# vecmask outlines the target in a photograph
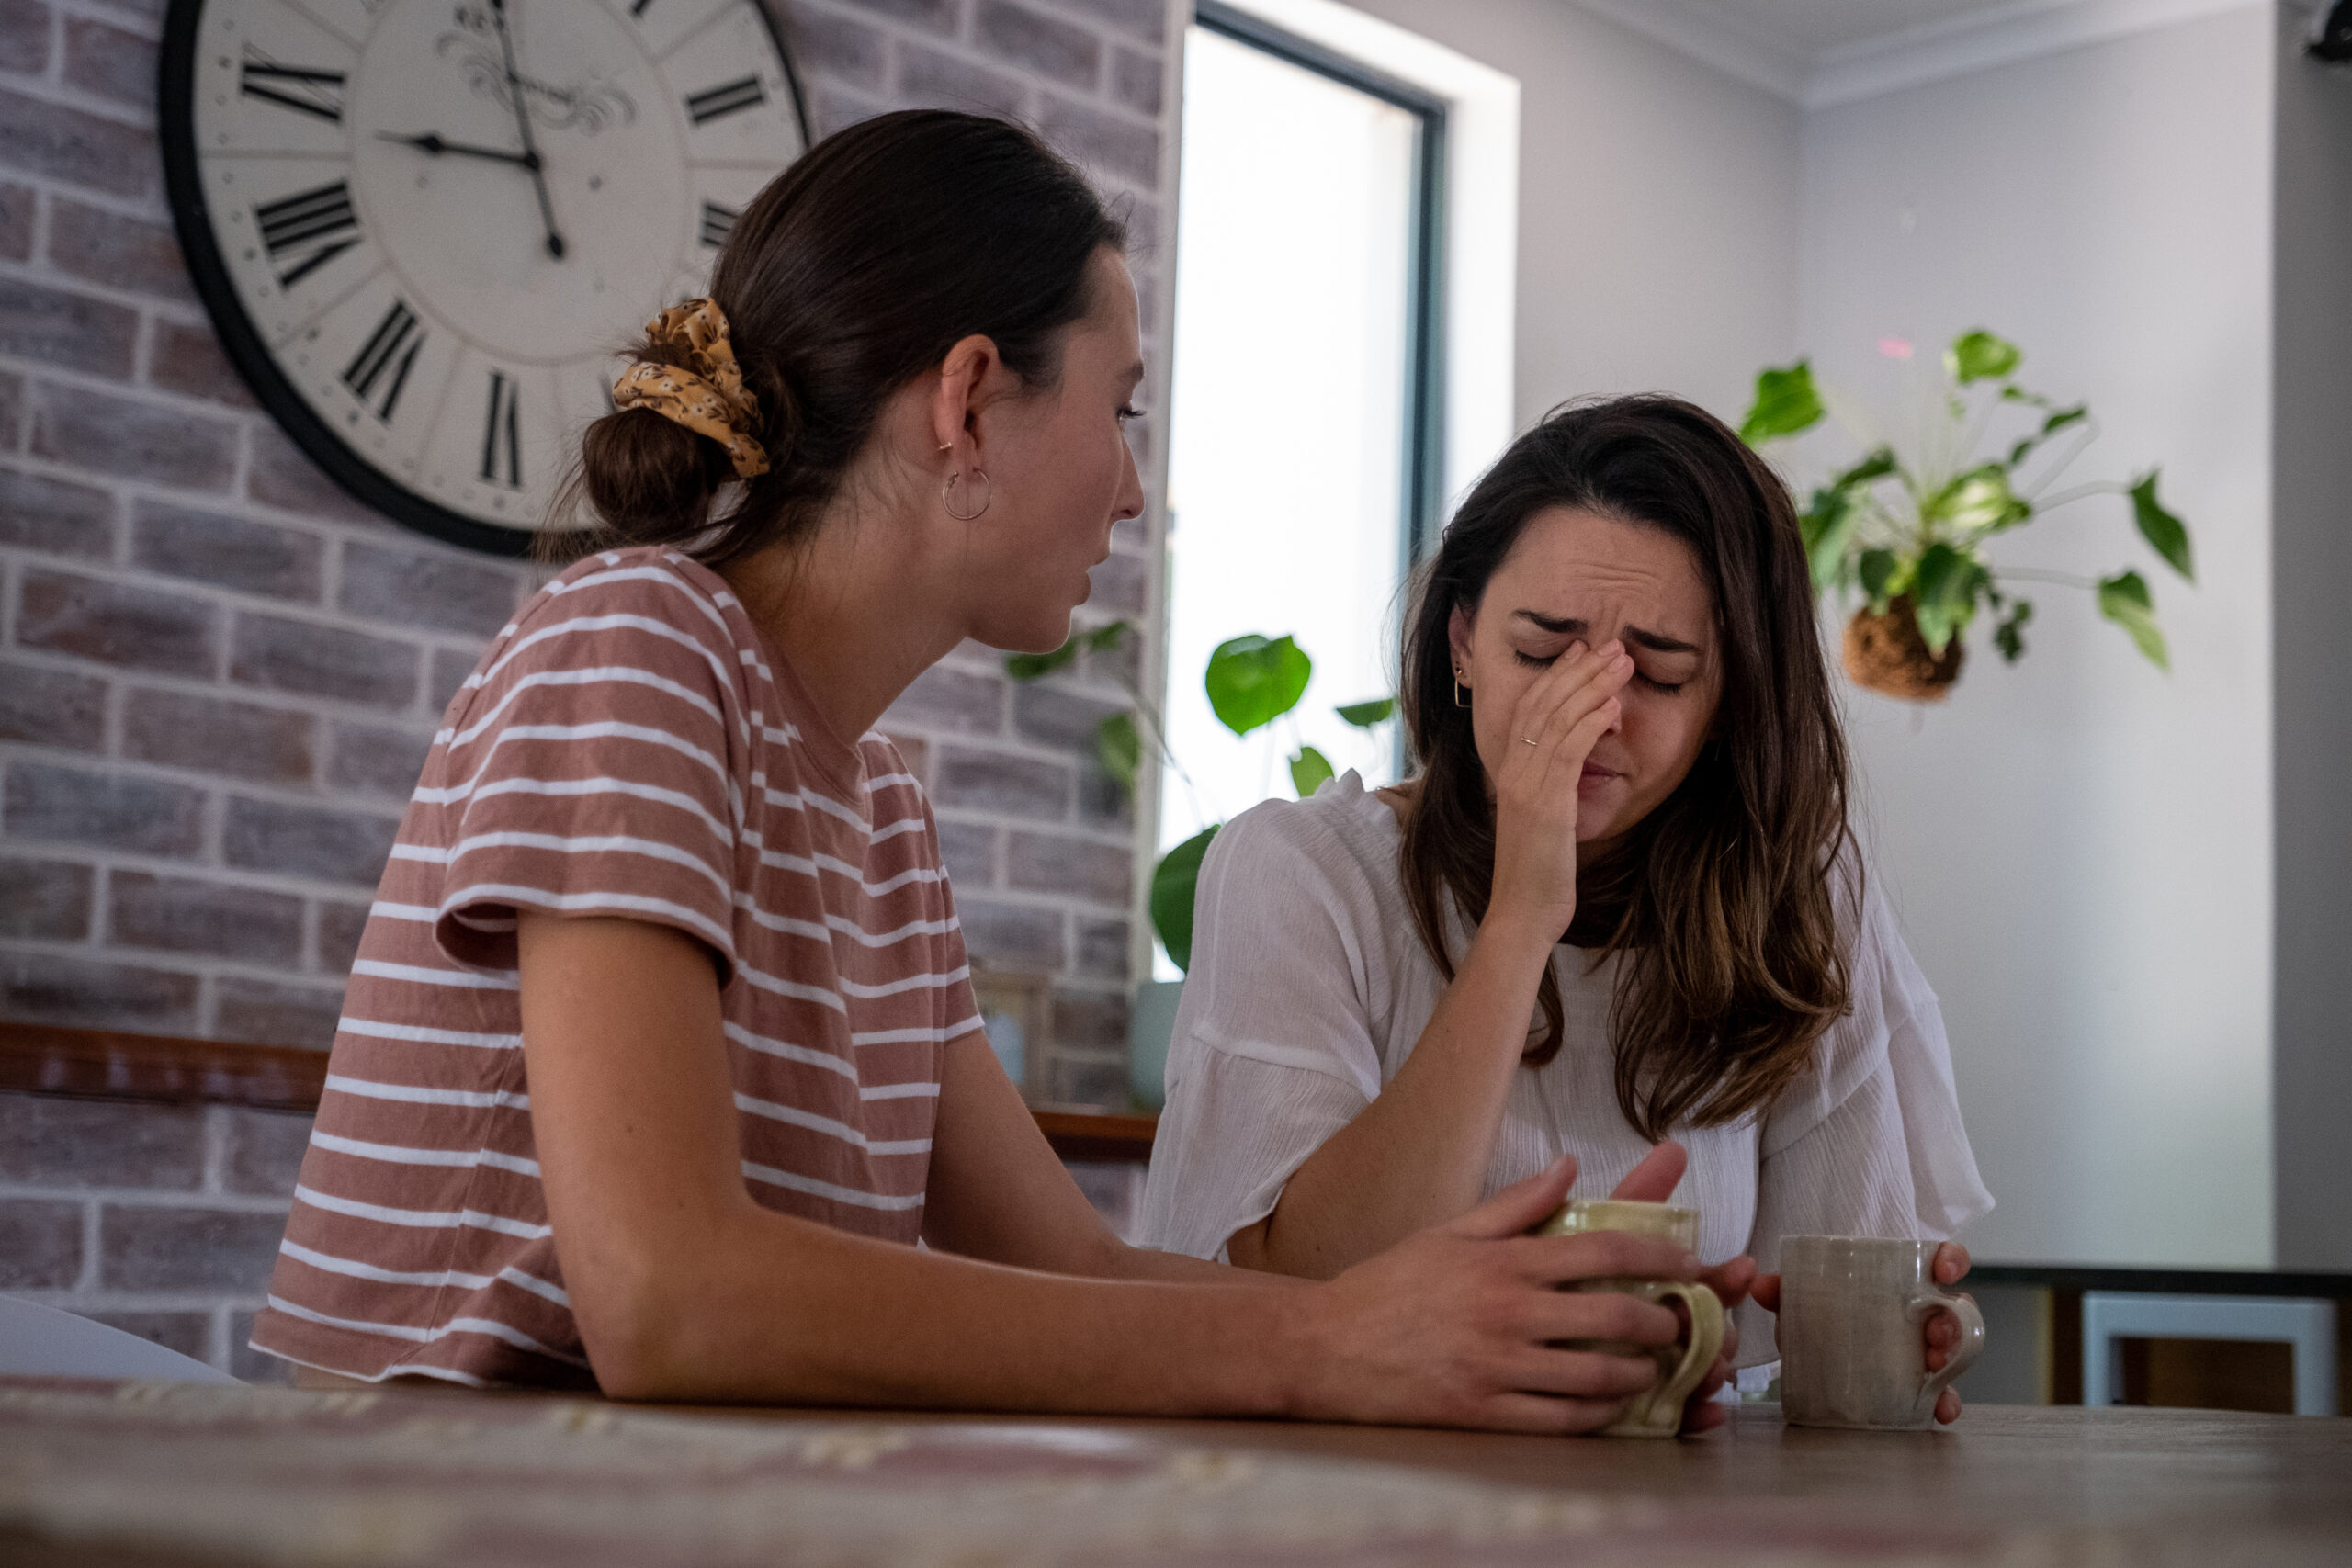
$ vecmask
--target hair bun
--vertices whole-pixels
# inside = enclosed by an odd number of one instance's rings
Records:
[[[581,480],[605,541],[619,545],[670,539],[705,525],[717,488],[734,477],[731,460],[720,444],[690,430],[648,407],[632,407],[606,414],[590,424],[582,438]]]

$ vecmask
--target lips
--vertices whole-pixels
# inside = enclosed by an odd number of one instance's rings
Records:
[[[1587,760],[1583,765],[1579,775],[1578,787],[1580,791],[1598,789],[1623,779],[1624,774]]]

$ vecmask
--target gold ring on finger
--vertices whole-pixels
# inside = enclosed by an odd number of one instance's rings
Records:
[[[1532,738],[1522,735],[1518,738],[1521,742],[1532,747],[1538,745],[1538,741]]]

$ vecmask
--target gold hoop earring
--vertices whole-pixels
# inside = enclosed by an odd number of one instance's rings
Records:
[[[1461,683],[1458,670],[1453,674],[1453,704],[1458,708],[1467,708],[1471,706],[1470,703],[1464,700],[1464,689]]]
[[[960,473],[951,473],[942,491],[943,508],[956,520],[967,523],[976,520],[986,513],[992,502],[992,488],[984,470],[974,469],[974,475],[983,488],[979,505],[968,513],[959,512],[955,508],[952,499],[956,483],[961,477]]]

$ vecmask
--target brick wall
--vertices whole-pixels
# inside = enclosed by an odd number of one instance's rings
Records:
[[[446,547],[396,527],[344,496],[258,412],[224,360],[183,270],[163,195],[153,93],[163,0],[0,0],[0,1018],[323,1047],[374,884],[439,711],[535,578],[528,568]],[[1055,1039],[1038,1087],[1063,1100],[1122,1100],[1134,860],[1133,812],[1092,758],[1093,726],[1121,700],[1104,655],[1045,682],[1015,688],[990,650],[967,646],[916,682],[886,721],[930,786],[976,961],[1055,976]],[[250,1309],[267,1259],[245,1233],[273,1232],[300,1138],[270,1115],[0,1100],[0,1288],[132,1317],[226,1365],[234,1314]],[[1020,115],[1083,163],[1129,211],[1151,358],[1165,287],[1163,161],[1176,106],[1163,85],[1170,0],[787,0],[779,6],[820,133],[887,108],[929,104]],[[1144,618],[1153,578],[1150,528],[1124,525],[1082,619]]]

